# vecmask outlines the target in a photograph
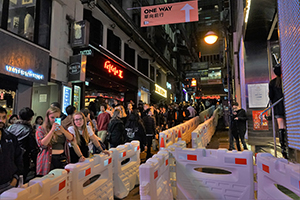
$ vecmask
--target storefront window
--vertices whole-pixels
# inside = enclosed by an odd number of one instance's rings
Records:
[[[7,24],[7,28],[8,30],[28,39],[32,41],[33,41],[34,37],[35,12],[35,0],[24,0],[20,1],[14,0],[10,0],[9,7],[9,12]]]
[[[97,46],[99,45],[103,45],[103,26],[102,22],[97,19],[93,17],[92,12],[91,10],[84,9],[84,19],[90,22],[90,43]]]
[[[138,70],[146,76],[148,77],[148,59],[144,59],[139,56],[138,57]]]
[[[133,67],[135,67],[135,50],[131,48],[130,48],[128,44],[125,44],[125,62],[126,62],[132,66]]]
[[[115,35],[114,35],[113,31],[112,31],[108,29],[107,36],[107,49],[113,53],[117,56],[120,57],[121,55],[121,41],[119,37]]]

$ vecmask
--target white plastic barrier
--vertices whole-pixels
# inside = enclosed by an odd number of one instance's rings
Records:
[[[173,133],[174,129],[169,129],[171,130],[166,130],[162,132],[159,133],[160,144],[160,148],[161,150],[168,147],[169,146],[173,144],[173,138],[174,140]]]
[[[51,171],[46,175],[41,178],[35,178],[29,182],[28,187],[24,188],[13,188],[1,194],[0,199],[9,200],[7,199],[16,200],[61,200],[72,199],[72,195],[70,185],[69,179],[69,175],[67,171],[63,169],[56,169]]]
[[[166,149],[169,153],[169,161],[170,181],[172,189],[174,199],[175,197],[176,199],[177,193],[176,174],[176,161],[174,156],[175,154],[175,148],[186,148],[186,142],[184,141],[178,141],[178,142],[170,146]]]
[[[283,186],[289,190],[295,193],[294,196],[298,194],[298,197],[293,197],[296,199],[300,199],[300,164],[289,163],[286,159],[273,157],[270,153],[257,153],[257,165],[258,187],[258,200],[269,199],[293,199],[288,196],[279,190],[275,185],[276,184]]]
[[[212,106],[207,109],[203,111],[199,114],[200,123],[202,123],[209,119],[213,114],[214,110],[215,110],[215,106]]]
[[[148,159],[146,163],[141,165],[139,169],[140,177],[140,200],[173,200],[173,196],[171,186],[169,174],[169,151],[162,150],[152,157],[153,158]]]
[[[84,199],[92,200],[101,199],[110,200],[114,199],[113,191],[112,166],[112,155],[109,156],[101,154],[96,154],[91,158],[86,160],[85,162],[73,164],[69,164],[64,168],[70,171],[69,176],[70,174],[71,186],[73,200],[86,200]]]
[[[177,189],[177,199],[233,199],[237,200],[254,199],[253,167],[252,151],[245,151],[241,152],[233,151],[229,152],[225,149],[213,150],[215,149],[187,149],[175,148],[176,169]],[[221,169],[230,172],[230,174],[212,174],[196,171],[197,167],[198,169],[209,168]]]
[[[214,116],[207,120],[198,126],[192,133],[192,148],[197,148],[206,147],[207,145],[210,141],[212,137],[215,132],[216,128],[214,125],[214,118],[215,118]]]
[[[113,178],[114,194],[117,198],[121,198],[121,199],[127,196],[132,189],[133,189],[135,185],[139,184],[139,177],[140,155],[140,146],[139,141],[132,141],[131,143],[127,143],[124,145],[120,145],[116,147],[118,148],[112,148],[109,150],[113,152]],[[123,160],[125,162],[126,160],[130,160],[129,161],[122,165]]]
[[[198,116],[186,121],[186,122],[171,128],[164,131],[159,134],[159,143],[160,149],[162,149],[166,148],[171,145],[177,142],[178,141],[183,140],[187,142],[185,143],[189,143],[191,140],[191,132],[198,126],[200,119],[199,121],[199,116]]]
[[[193,131],[191,135],[192,135],[192,148],[205,147],[206,147],[205,142],[203,136],[207,132],[207,128],[205,124],[203,123],[199,125],[198,128]]]

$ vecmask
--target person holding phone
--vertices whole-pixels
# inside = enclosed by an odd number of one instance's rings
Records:
[[[52,106],[47,110],[44,123],[37,129],[36,134],[36,139],[39,147],[41,151],[39,153],[37,159],[37,175],[45,175],[49,173],[49,171],[58,168],[62,169],[70,162],[69,149],[67,145],[69,141],[72,143],[75,151],[79,157],[79,161],[82,162],[86,159],[81,153],[75,139],[73,135],[67,131],[59,124],[59,119],[61,112],[59,108],[54,106]]]
[[[92,130],[90,126],[87,125],[86,118],[82,112],[76,112],[73,117],[73,126],[68,127],[68,131],[73,134],[76,139],[78,145],[83,156],[88,158],[89,156],[89,150],[88,146],[90,139],[92,142],[96,147],[98,149],[102,152],[109,155],[108,151],[103,150],[96,136]],[[71,161],[71,163],[75,163],[77,162],[80,155],[81,154],[76,153],[76,152],[73,145],[70,149]]]

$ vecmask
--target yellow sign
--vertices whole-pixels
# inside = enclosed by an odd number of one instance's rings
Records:
[[[166,98],[167,98],[167,90],[163,89],[163,88],[156,84],[155,85],[155,92],[160,95]]]
[[[191,87],[197,86],[197,81],[194,79],[192,79],[191,83]]]

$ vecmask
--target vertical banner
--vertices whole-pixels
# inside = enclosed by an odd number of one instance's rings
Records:
[[[266,114],[263,115],[263,122],[261,125],[261,120],[260,115],[263,110],[254,110],[256,111],[252,111],[253,125],[253,130],[269,130],[268,122],[269,121],[265,118]]]
[[[152,26],[167,24],[181,23],[188,22],[198,21],[198,2],[199,1],[195,0],[193,1],[189,1],[177,3],[167,4],[163,4],[152,6],[142,7],[141,10],[141,27]]]
[[[81,95],[81,87],[76,85],[74,87],[73,106],[75,106],[76,110],[79,111],[80,111]]]
[[[62,112],[67,115],[66,111],[66,107],[70,105],[71,105],[72,97],[71,99],[72,95],[72,88],[67,86],[63,86],[63,97],[62,102],[63,100]]]

